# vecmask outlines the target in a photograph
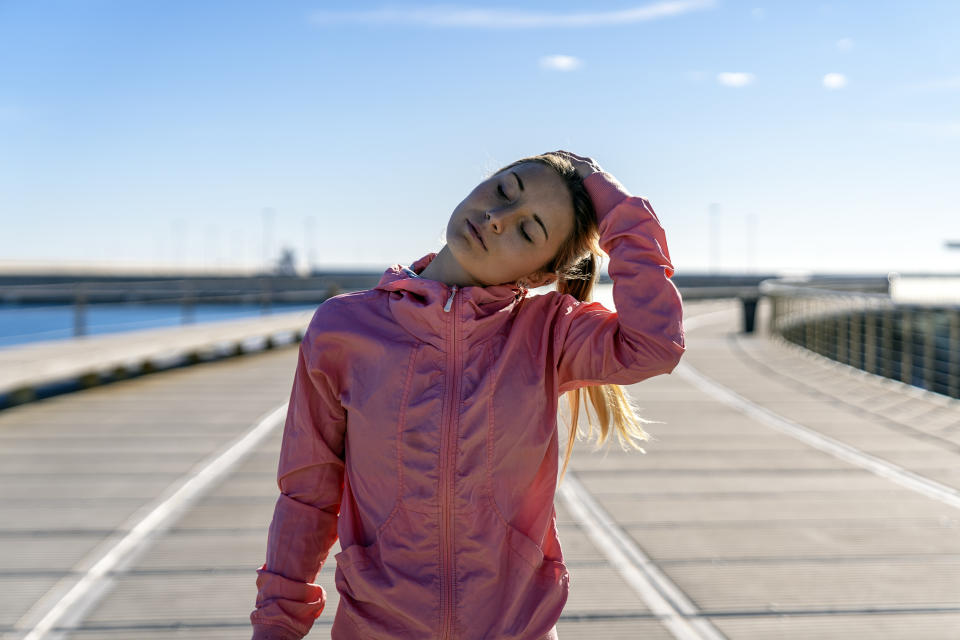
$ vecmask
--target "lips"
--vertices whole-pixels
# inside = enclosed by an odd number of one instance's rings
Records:
[[[468,220],[466,221],[471,234],[474,236],[484,249],[486,251],[487,249],[484,241],[477,228]]]

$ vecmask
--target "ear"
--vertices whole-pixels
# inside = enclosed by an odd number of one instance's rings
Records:
[[[556,274],[552,273],[535,273],[521,279],[527,287],[533,289],[551,284],[557,280]]]

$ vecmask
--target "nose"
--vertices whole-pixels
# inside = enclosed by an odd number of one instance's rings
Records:
[[[498,234],[502,233],[505,228],[509,225],[511,221],[520,215],[519,210],[510,207],[493,210],[488,210],[485,214],[485,223],[491,230]]]

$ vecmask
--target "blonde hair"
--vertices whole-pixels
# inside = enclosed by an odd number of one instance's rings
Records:
[[[525,162],[537,162],[553,168],[564,181],[571,195],[574,212],[574,228],[552,260],[537,271],[541,274],[553,273],[557,276],[556,290],[562,294],[568,294],[582,302],[591,302],[593,290],[599,274],[601,257],[605,255],[599,245],[599,232],[594,206],[581,178],[572,164],[564,157],[548,153],[517,160],[492,173],[492,176]],[[616,435],[622,449],[632,448],[646,453],[639,443],[651,438],[642,425],[655,422],[639,417],[621,385],[596,385],[565,392],[570,411],[569,433],[564,461],[560,477],[561,483],[570,460],[574,443],[582,434],[579,424],[580,408],[588,406],[584,399],[588,399],[596,415],[598,432],[595,450],[600,448],[608,439],[612,430]],[[585,435],[588,439],[594,434],[594,423],[587,410],[588,428]]]

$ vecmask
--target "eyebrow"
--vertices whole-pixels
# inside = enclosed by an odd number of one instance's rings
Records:
[[[543,222],[539,216],[535,212],[532,216],[535,220],[541,227],[547,240],[549,240],[549,236],[546,228]],[[524,187],[523,183],[519,176],[515,171],[509,172],[515,177],[518,183],[519,188],[523,191]]]

